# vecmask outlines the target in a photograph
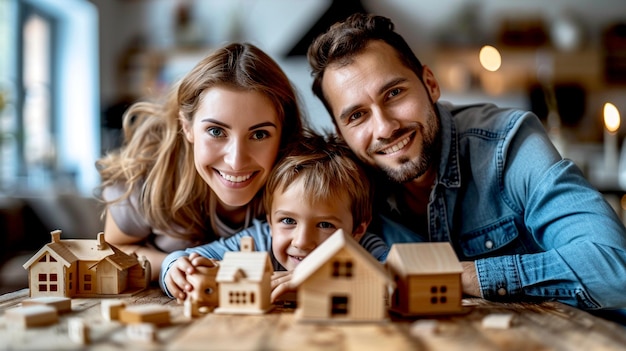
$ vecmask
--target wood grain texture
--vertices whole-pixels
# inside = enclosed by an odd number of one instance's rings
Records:
[[[59,321],[53,325],[30,328],[23,328],[11,325],[5,314],[8,309],[21,308],[21,302],[29,297],[27,289],[0,296],[0,350],[189,350],[356,350],[360,351],[375,350],[463,350],[624,350],[626,346],[626,328],[569,306],[553,302],[535,304],[525,303],[496,303],[478,299],[463,299],[463,311],[459,314],[404,318],[391,313],[389,322],[368,322],[322,323],[300,322],[295,319],[294,309],[276,305],[272,311],[263,315],[223,315],[210,313],[194,320],[183,316],[183,305],[166,297],[156,286],[134,296],[121,298],[128,305],[159,304],[170,312],[170,325],[156,328],[155,340],[149,341],[137,341],[128,336],[127,325],[118,321],[106,321],[101,314],[101,298],[72,298],[72,312],[59,315]],[[81,318],[88,328],[89,344],[84,345],[71,341],[68,331],[70,318]],[[512,314],[511,326],[506,329],[483,328],[482,320],[490,314]],[[437,325],[432,332],[411,333],[412,323],[425,319]]]

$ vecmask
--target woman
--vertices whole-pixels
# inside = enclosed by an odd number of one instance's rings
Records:
[[[163,105],[144,102],[134,104],[124,115],[124,132],[125,142],[121,149],[102,158],[96,163],[102,179],[102,197],[106,204],[104,233],[106,241],[125,251],[146,257],[151,264],[153,280],[157,280],[162,259],[170,252],[209,242],[221,237],[227,237],[249,226],[253,218],[262,216],[261,192],[270,171],[285,145],[302,135],[303,122],[295,90],[285,74],[274,60],[254,45],[233,43],[216,50],[200,62],[183,78]]]

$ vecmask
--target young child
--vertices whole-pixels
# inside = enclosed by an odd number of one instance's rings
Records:
[[[186,279],[186,274],[193,274],[196,266],[211,265],[210,260],[221,260],[226,251],[239,251],[241,236],[253,236],[256,251],[270,251],[275,273],[272,277],[272,302],[288,291],[292,271],[304,258],[338,229],[351,233],[357,241],[377,259],[382,262],[386,259],[388,248],[379,237],[366,231],[372,216],[371,185],[364,171],[357,163],[348,147],[334,136],[325,137],[309,132],[302,139],[295,143],[273,169],[268,179],[263,200],[268,222],[256,221],[253,226],[233,236],[200,246],[170,253],[162,263],[160,281],[161,287],[168,296],[183,300],[193,288]]]

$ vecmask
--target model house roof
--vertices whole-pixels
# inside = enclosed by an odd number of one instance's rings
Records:
[[[416,275],[431,274],[454,273],[462,273],[463,269],[451,245],[447,242],[430,242],[428,243],[399,243],[393,244],[387,259],[387,263],[393,266],[396,271],[403,275]]]
[[[294,287],[298,286],[319,269],[320,267],[331,259],[342,250],[346,250],[350,255],[364,263],[372,269],[372,271],[379,275],[393,285],[393,282],[389,276],[383,265],[379,262],[366,250],[350,235],[346,234],[342,229],[339,229],[325,241],[316,248],[297,266],[293,272],[291,283]]]
[[[76,239],[72,239],[60,240],[60,232],[55,232],[52,232],[52,242],[45,245],[22,266],[26,269],[39,260],[44,254],[49,253],[57,260],[68,266],[77,261],[95,261],[97,264],[103,260],[107,260],[118,269],[122,270],[133,266],[138,263],[137,258],[125,253],[113,246],[108,244],[104,239],[103,233],[99,233],[96,240]]]
[[[235,252],[229,251],[224,254],[223,260],[220,263],[219,270],[216,277],[216,281],[221,282],[234,282],[242,278],[255,282],[260,282],[266,272],[272,270],[271,262],[269,257],[269,253],[260,251],[248,252],[244,251],[240,252]]]

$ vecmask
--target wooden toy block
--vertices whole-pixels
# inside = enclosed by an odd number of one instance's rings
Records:
[[[103,233],[98,233],[96,240],[78,239],[61,240],[61,230],[51,231],[51,242],[45,245],[22,266],[28,271],[29,289],[30,297],[54,296],[59,297],[89,297],[131,295],[143,290],[150,284],[150,264],[145,258],[127,254],[105,241]]]
[[[410,331],[411,335],[417,337],[421,337],[426,336],[433,335],[439,332],[439,321],[432,319],[422,319],[416,321],[411,324]]]
[[[18,325],[26,328],[50,325],[58,322],[58,315],[57,310],[53,307],[45,305],[31,305],[33,306],[20,307],[8,310],[4,314],[8,323]]]
[[[508,329],[511,327],[513,319],[513,314],[509,313],[495,313],[487,315],[483,318],[481,323],[483,328],[500,329]]]
[[[151,323],[133,323],[126,326],[126,331],[128,338],[134,341],[145,342],[151,342],[156,341],[157,337],[156,336],[156,326]]]
[[[121,322],[129,324],[134,323],[151,323],[158,326],[162,326],[170,324],[170,312],[168,308],[158,304],[147,304],[145,305],[139,305],[127,307],[119,311],[119,319]]]
[[[71,299],[66,297],[58,297],[50,296],[48,297],[40,297],[28,299],[22,301],[22,306],[45,305],[50,306],[56,309],[59,314],[67,313],[72,311],[71,303]]]
[[[104,319],[108,321],[117,320],[119,319],[119,314],[121,310],[125,308],[126,304],[124,301],[117,299],[109,299],[101,301],[101,313]]]
[[[463,311],[461,302],[462,296],[461,275],[463,269],[451,245],[446,242],[431,242],[427,243],[402,243],[392,245],[386,264],[389,271],[397,287],[390,300],[390,310],[403,315],[427,315],[457,313]]]
[[[298,297],[296,313],[296,319],[304,321],[332,321],[347,322],[382,321],[388,319],[386,300],[393,289],[394,283],[382,264],[372,257],[352,236],[339,229],[305,258],[295,269],[292,276],[291,284],[298,289]]]
[[[183,313],[186,318],[195,318],[200,316],[200,312],[198,304],[198,302],[192,299],[190,295],[188,294],[186,300],[185,298],[184,304]]]
[[[79,344],[85,345],[90,343],[90,339],[89,334],[90,329],[86,322],[81,318],[74,317],[76,318],[68,318],[68,335],[71,340]]]

